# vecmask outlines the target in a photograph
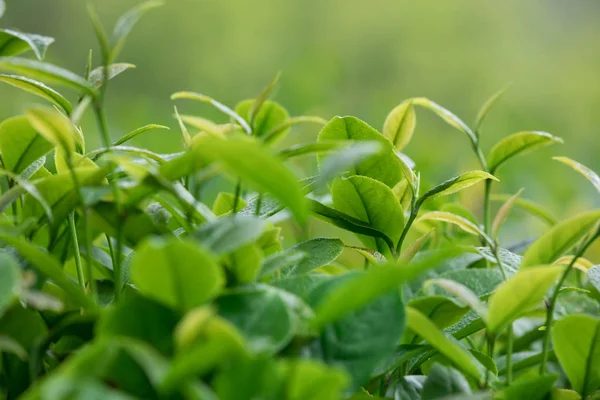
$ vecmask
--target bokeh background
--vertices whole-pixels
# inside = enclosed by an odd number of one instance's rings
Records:
[[[190,90],[208,94],[233,107],[241,99],[252,97],[279,71],[283,73],[276,100],[285,105],[292,115],[355,115],[381,130],[386,114],[406,97],[425,96],[443,105],[470,124],[484,100],[511,81],[512,86],[487,119],[482,130],[483,145],[487,150],[501,137],[522,130],[543,130],[565,138],[565,145],[554,146],[518,159],[498,172],[500,192],[513,193],[525,186],[525,197],[546,205],[560,218],[599,205],[598,195],[584,179],[563,165],[551,160],[552,155],[567,155],[600,171],[600,2],[589,0],[506,0],[499,2],[472,0],[380,0],[360,1],[338,0],[166,0],[166,6],[147,15],[133,32],[119,60],[139,66],[111,82],[108,96],[110,127],[115,138],[149,122],[172,126],[172,131],[155,131],[136,141],[160,152],[177,151],[181,145],[168,96],[175,91]],[[7,12],[0,25],[56,37],[46,59],[82,74],[89,49],[97,48],[84,0],[7,0]],[[477,165],[466,138],[423,109],[418,111],[417,131],[406,151],[415,161],[427,187]],[[20,113],[34,98],[10,87],[0,85],[0,118]],[[139,1],[135,0],[98,0],[94,3],[106,26],[111,29],[117,17]],[[179,104],[185,112],[223,119],[211,110],[191,103]],[[294,130],[294,140],[313,141],[317,132],[314,126]],[[477,189],[463,193],[460,200],[478,213]],[[97,143],[94,124],[85,127],[89,143]]]

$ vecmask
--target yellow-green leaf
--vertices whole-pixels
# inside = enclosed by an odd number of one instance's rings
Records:
[[[550,264],[554,262],[571,248],[600,222],[600,210],[597,210],[583,213],[557,224],[539,238],[525,251],[523,260],[521,266],[523,268],[533,265],[544,264]]]
[[[72,106],[68,100],[58,92],[55,90],[42,83],[32,79],[16,75],[8,75],[0,74],[0,81],[4,82],[8,84],[28,92],[43,98],[63,109],[68,114],[70,114],[72,110]]]
[[[542,265],[544,266],[531,267],[525,270],[520,271],[501,284],[491,296],[488,305],[488,331],[495,333],[500,332],[506,325],[524,315],[528,312],[542,304],[543,300],[547,293],[553,286],[558,278],[559,274],[564,270],[564,267]]]
[[[492,175],[484,171],[474,170],[475,171],[470,171],[450,179],[434,187],[423,195],[421,202],[429,198],[434,198],[455,193],[463,189],[471,186],[483,180],[488,179],[498,181],[498,179]]]
[[[14,173],[18,174],[26,170],[29,166],[52,150],[54,146],[34,129],[25,116],[17,116],[3,121],[0,125],[0,152],[5,169]]]
[[[61,148],[69,153],[73,153],[77,149],[76,144],[76,133],[74,128],[70,121],[64,116],[59,113],[55,110],[47,108],[34,108],[26,111],[26,115],[31,125],[47,140],[56,146]]]
[[[573,169],[581,174],[592,183],[592,184],[600,193],[600,176],[594,171],[584,165],[569,158],[565,157],[553,157],[553,159],[563,163],[569,166]]]
[[[490,172],[493,173],[504,163],[509,159],[519,154],[523,154],[541,147],[555,143],[563,143],[562,139],[546,132],[532,131],[523,131],[511,135],[498,142],[491,150],[487,158],[488,167]]]
[[[416,116],[411,99],[403,102],[392,110],[388,115],[384,123],[383,130],[383,135],[387,137],[393,144],[398,151],[402,150],[411,140],[416,124]]]

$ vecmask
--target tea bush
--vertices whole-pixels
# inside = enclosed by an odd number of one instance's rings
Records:
[[[161,125],[146,125],[114,141],[108,128],[104,99],[110,80],[133,66],[117,61],[127,35],[143,14],[161,4],[151,0],[123,15],[109,36],[91,8],[90,14],[99,42],[103,64],[94,69],[91,60],[82,76],[41,60],[53,39],[6,29],[0,31],[0,67],[17,75],[0,74],[0,80],[45,99],[50,105],[32,107],[0,124],[2,167],[0,281],[0,386],[5,399],[301,399],[591,399],[600,397],[600,268],[582,256],[599,235],[600,210],[587,211],[560,222],[538,205],[515,195],[493,194],[496,171],[515,156],[562,140],[545,132],[526,131],[507,136],[485,154],[479,141],[481,125],[502,91],[485,103],[472,128],[445,108],[424,97],[405,100],[390,112],[380,132],[351,115],[327,120],[309,116],[293,117],[271,98],[277,77],[254,99],[242,101],[233,109],[208,96],[192,92],[176,92],[171,98],[205,103],[223,112],[231,122],[223,124],[173,110],[182,135],[182,152],[164,155],[128,145],[127,141]],[[470,146],[481,167],[423,191],[417,166],[402,151],[416,130],[416,109],[428,110],[452,126]],[[548,223],[548,231],[534,240],[508,245],[498,241],[503,224],[516,206]],[[483,223],[469,210],[451,201],[454,193],[476,184],[483,185]],[[296,124],[311,123],[320,130],[317,141],[276,150],[276,145]],[[94,114],[104,147],[87,149],[80,122],[85,112]],[[233,190],[220,192],[213,204],[203,202],[206,186],[216,178],[231,180]],[[319,173],[304,178],[288,161],[301,157],[317,157]],[[309,225],[315,218],[330,223],[342,237],[311,237]],[[567,157],[556,158],[580,173],[600,190],[600,178],[593,171]],[[63,86],[75,91],[75,102],[42,81]],[[283,227],[296,244],[283,248]],[[503,205],[494,211],[491,203],[500,199]],[[359,241],[347,240],[350,231]],[[34,58],[20,57],[29,50]]]

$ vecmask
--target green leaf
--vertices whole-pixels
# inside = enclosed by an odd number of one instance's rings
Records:
[[[89,73],[88,80],[96,89],[103,85],[105,80],[105,76],[108,76],[108,80],[110,80],[124,72],[130,69],[136,68],[136,66],[132,64],[126,63],[116,63],[108,66],[108,68],[105,75],[105,68],[104,66],[95,68]]]
[[[187,99],[196,100],[202,102],[207,103],[211,105],[223,113],[236,121],[244,130],[248,134],[252,134],[252,129],[248,123],[241,116],[231,109],[223,104],[208,96],[202,94],[190,92],[178,92],[171,95],[171,100],[182,99]]]
[[[436,285],[460,300],[478,314],[484,322],[487,320],[487,310],[476,294],[467,287],[458,282],[449,279],[439,278],[426,281],[425,289],[430,285]]]
[[[54,42],[54,38],[7,29],[0,29],[0,56],[15,56],[29,50],[32,50],[38,59],[41,61],[44,57],[48,47]]]
[[[162,6],[164,3],[161,1],[153,1],[147,1],[138,5],[120,17],[115,26],[112,34],[111,41],[112,48],[110,56],[113,60],[117,58],[123,47],[128,36],[136,23],[142,18],[144,14],[152,9]]]
[[[465,373],[479,380],[483,379],[484,373],[483,368],[474,356],[460,345],[460,343],[440,330],[428,319],[422,314],[416,310],[408,307],[407,314],[408,328],[415,333],[424,338],[427,342],[450,360]]]
[[[564,254],[595,227],[600,221],[600,209],[594,211],[586,212],[570,218],[556,225],[540,237],[525,251],[523,260],[521,266],[526,267],[533,265],[544,264],[551,264]]]
[[[475,120],[475,132],[479,132],[482,124],[484,120],[487,116],[490,110],[511,85],[512,84],[508,84],[490,97],[483,105],[479,111]]]
[[[279,368],[281,372],[285,377],[285,393],[283,398],[288,399],[301,400],[305,399],[318,400],[328,400],[341,398],[343,389],[347,386],[348,378],[346,374],[338,368],[327,367],[318,362],[307,360],[298,359],[296,360],[283,360],[279,362]]]
[[[243,334],[252,350],[257,353],[268,353],[273,354],[288,344],[295,334],[305,330],[305,321],[312,317],[312,312],[304,302],[292,294],[268,285],[255,284],[250,286],[239,287],[229,291],[217,299],[216,306],[221,316],[233,324]]]
[[[551,390],[558,376],[555,374],[550,374],[550,375],[527,377],[519,379],[510,385],[510,386],[498,393],[495,399],[509,400],[516,399],[541,400],[546,399],[548,394]]]
[[[328,121],[322,118],[313,116],[299,116],[293,117],[287,119],[272,129],[263,136],[263,141],[269,144],[275,142],[285,134],[288,130],[292,126],[304,123],[309,123],[321,125],[326,125]]]
[[[199,229],[193,232],[191,236],[201,244],[205,248],[216,254],[228,254],[246,245],[256,242],[264,232],[265,228],[265,221],[253,216],[241,215],[233,215],[219,218],[213,221],[201,225]]]
[[[21,288],[21,278],[18,263],[10,254],[5,251],[0,251],[0,315],[1,317],[8,306],[9,306],[18,294]]]
[[[568,389],[553,388],[551,394],[551,400],[580,400],[582,399],[580,395],[575,391]]]
[[[173,342],[171,338],[179,317],[170,309],[156,302],[146,298],[134,292],[102,313],[96,325],[96,335],[104,337],[129,337],[138,339],[150,344],[163,354],[170,354],[174,352]]]
[[[502,274],[497,268],[469,268],[467,269],[460,269],[448,271],[443,273],[438,276],[440,279],[451,280],[465,286],[479,298],[485,298],[495,291],[496,287],[504,281]],[[433,294],[444,294],[445,290],[434,288]]]
[[[255,100],[244,100],[235,107],[235,111],[238,115],[243,116],[252,128],[252,134],[257,137],[262,138],[271,131],[289,118],[288,112],[278,103],[267,100],[262,103],[257,110],[253,110]],[[280,137],[284,136],[287,130],[282,130],[278,136]]]
[[[569,315],[556,322],[552,330],[552,339],[556,355],[574,389],[584,397],[600,387],[600,320],[591,316],[581,315]]]
[[[349,391],[355,391],[366,383],[380,363],[384,362],[395,349],[406,327],[405,316],[405,308],[399,290],[379,292],[369,299],[364,298],[365,302],[355,308],[332,323],[325,325],[319,338],[310,348],[311,356],[322,360],[330,365],[341,366],[350,374],[352,381]],[[317,286],[311,292],[311,304],[316,304],[318,310],[334,298],[338,300],[339,287],[347,287],[348,282],[354,282],[364,276],[360,274],[345,274],[331,278]],[[366,280],[364,288],[368,290],[370,281]]]
[[[360,220],[385,234],[395,243],[400,239],[404,225],[404,213],[402,207],[390,188],[377,180],[364,176],[354,176],[347,178],[338,178],[332,183],[331,191],[333,202],[337,210]],[[360,237],[366,246],[385,254],[390,252],[385,243],[377,243],[370,237]]]
[[[469,311],[463,304],[453,300],[446,295],[437,295],[413,298],[408,302],[408,306],[418,311],[426,317],[440,329],[445,329],[459,322]],[[412,344],[418,344],[423,340],[419,336],[412,332],[407,332],[403,339],[403,343]]]
[[[348,145],[348,143],[343,141],[321,141],[323,142],[308,143],[295,145],[287,148],[279,152],[279,156],[285,159],[289,159],[295,157],[314,154],[324,154],[329,153],[344,147]]]
[[[477,139],[475,135],[469,127],[459,118],[448,110],[436,103],[426,98],[421,97],[412,99],[412,104],[420,106],[430,110],[451,126],[460,131],[464,133],[468,136],[472,143],[477,143]]]
[[[600,301],[600,297],[597,296],[600,295],[600,265],[597,265],[588,270],[587,274],[588,280],[592,287],[597,291],[596,296],[599,301]]]
[[[125,135],[113,143],[113,146],[119,146],[143,133],[151,130],[160,129],[164,129],[169,130],[170,128],[166,126],[154,124],[149,124],[136,129],[129,133]]]
[[[345,230],[355,233],[383,239],[389,248],[393,248],[394,244],[390,238],[384,233],[374,228],[367,223],[351,216],[326,206],[312,199],[308,199],[307,201],[314,214],[319,218]]]
[[[241,284],[254,282],[259,273],[262,264],[263,254],[261,247],[256,244],[249,244],[238,249],[228,256],[228,260],[226,266],[231,272],[236,283]]]
[[[434,364],[428,375],[423,387],[421,394],[421,398],[424,400],[431,400],[443,398],[446,396],[457,395],[470,395],[472,392],[469,384],[465,377],[453,368],[438,364]]]
[[[350,170],[363,161],[378,154],[382,149],[381,145],[377,142],[363,141],[361,142],[356,142],[333,153],[322,159],[320,163],[320,173],[314,182],[309,186],[315,191],[319,191],[335,178]],[[316,143],[330,143],[322,141]]]
[[[1,18],[4,14],[6,9],[5,1],[4,0],[0,0],[0,16]]]
[[[32,127],[44,137],[44,138],[55,146],[62,148],[66,152],[73,153],[76,149],[76,141],[74,128],[68,119],[53,109],[45,108],[35,108],[26,111],[26,115]]]
[[[71,299],[84,308],[93,309],[97,308],[94,301],[83,292],[80,286],[65,273],[61,264],[53,257],[38,247],[21,238],[10,235],[0,234],[0,238],[7,244],[15,248],[23,258],[27,260],[34,268],[44,276],[49,278],[69,295]]]
[[[293,173],[282,164],[276,157],[272,156],[266,148],[260,145],[257,141],[244,139],[232,139],[226,140],[208,136],[196,136],[192,148],[193,153],[204,159],[218,162],[228,171],[241,179],[247,184],[262,192],[268,193],[290,209],[295,216],[297,221],[302,224],[306,221],[308,212],[303,193]]]
[[[509,159],[519,154],[524,154],[541,147],[555,143],[563,143],[562,139],[545,132],[533,131],[526,131],[513,134],[499,141],[491,150],[487,158],[488,168],[492,174],[504,163]]]
[[[448,255],[456,253],[457,249],[449,249],[437,252],[407,266],[400,266],[392,264],[379,265],[368,270],[354,273],[328,293],[327,298],[315,309],[316,317],[313,325],[319,327],[343,317],[347,314],[361,308],[378,297],[388,292],[399,289],[401,284],[414,278],[428,269],[437,266],[436,261],[447,258]]]
[[[421,196],[420,200],[422,203],[425,199],[432,198],[436,198],[442,196],[449,195],[471,186],[483,180],[490,179],[498,182],[497,178],[487,172],[475,170],[476,171],[470,171],[450,179],[436,186]]]
[[[186,147],[190,146],[192,142],[192,136],[191,136],[180,115],[176,106],[174,106],[174,114],[179,126],[181,133],[184,145]]]
[[[533,202],[529,200],[519,198],[515,200],[514,206],[518,207],[526,211],[530,214],[537,217],[545,222],[550,225],[555,225],[558,221],[551,213],[542,206]],[[493,194],[490,199],[497,202],[505,202],[513,196],[505,194]]]
[[[389,139],[398,151],[401,151],[411,140],[416,124],[416,115],[411,99],[403,102],[391,111],[386,118],[383,128],[383,135]]]
[[[338,256],[342,253],[344,246],[343,242],[339,239],[319,238],[314,238],[296,245],[286,250],[287,255],[301,253],[306,254],[297,263],[289,266],[281,272],[284,275],[299,275],[306,274],[316,269],[327,265],[336,260]]]
[[[138,289],[147,296],[171,307],[186,310],[201,305],[219,294],[225,283],[224,275],[222,269],[211,256],[194,243],[175,239],[164,240],[152,239],[138,248],[132,261],[131,274],[131,279]]]
[[[554,160],[561,162],[569,166],[573,169],[578,172],[591,182],[594,187],[600,192],[600,176],[594,171],[584,165],[566,157],[553,157]]]
[[[22,116],[16,116],[3,121],[0,125],[0,152],[5,169],[17,174],[22,172],[35,162],[53,149],[53,145],[49,142],[33,128],[26,117]]]
[[[285,251],[273,254],[265,258],[262,265],[261,270],[259,274],[259,278],[272,274],[278,271],[294,268],[307,258],[307,254],[289,249]]]
[[[39,61],[15,57],[0,57],[0,68],[14,71],[20,73],[37,80],[46,80],[69,86],[80,91],[87,93],[96,98],[97,92],[91,83],[82,77],[70,71],[51,64]]]
[[[392,143],[384,136],[364,122],[354,117],[334,117],[321,131],[318,137],[318,141],[342,140],[365,141],[375,141],[379,143],[382,149],[376,156],[369,157],[361,161],[360,163],[350,170],[350,175],[358,175],[370,177],[383,183],[392,188],[402,177],[400,162],[394,150]]]
[[[433,212],[428,212],[420,216],[416,221],[417,222],[428,220],[438,221],[443,222],[449,223],[457,226],[464,231],[473,235],[482,237],[487,239],[488,243],[491,243],[491,239],[487,238],[487,236],[479,227],[470,221],[457,215],[448,212],[438,211],[431,211]]]
[[[0,81],[28,92],[45,99],[57,106],[60,107],[69,115],[72,111],[72,106],[68,100],[58,92],[44,84],[35,80],[16,75],[8,75],[0,74]]]
[[[563,271],[564,267],[554,266],[539,266],[521,270],[498,287],[496,291],[491,295],[488,305],[488,330],[493,333],[498,333],[508,324],[517,319],[541,304],[548,291],[552,288],[558,278],[559,274]]]

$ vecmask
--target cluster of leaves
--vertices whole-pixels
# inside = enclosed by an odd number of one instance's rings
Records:
[[[297,400],[372,399],[595,399],[600,389],[600,268],[581,256],[599,235],[600,210],[587,211],[559,223],[540,206],[514,195],[492,195],[495,172],[515,156],[562,140],[544,132],[519,132],[503,139],[485,156],[479,142],[480,126],[501,92],[484,105],[472,129],[446,109],[426,98],[409,98],[391,111],[381,133],[356,117],[291,117],[282,106],[270,99],[277,77],[254,99],[243,101],[232,109],[205,95],[181,91],[171,97],[208,103],[230,118],[225,124],[174,111],[183,138],[183,151],[168,155],[126,145],[129,140],[160,125],[146,125],[112,142],[104,110],[104,94],[111,79],[133,66],[116,62],[128,33],[144,13],[160,4],[151,0],[120,18],[110,39],[93,11],[89,12],[99,40],[103,64],[93,70],[91,53],[84,76],[41,61],[52,38],[1,29],[0,67],[17,75],[0,75],[0,80],[41,97],[54,106],[34,107],[0,124],[3,188],[0,200],[0,397],[8,399],[293,399]],[[466,136],[482,168],[457,176],[422,193],[414,163],[402,152],[416,129],[416,107],[429,110]],[[518,207],[550,224],[549,231],[533,241],[502,246],[498,234],[512,209]],[[483,224],[467,209],[453,202],[430,202],[479,183],[484,184]],[[277,143],[298,123],[322,125],[317,141],[278,150]],[[309,237],[308,227],[314,218],[356,235],[362,246],[349,245],[338,238]],[[79,119],[89,110],[95,114],[103,148],[87,150]],[[231,192],[221,192],[211,206],[203,202],[203,188],[217,176],[231,181]],[[289,160],[299,157],[317,157],[318,174],[306,178],[291,170]],[[561,156],[560,160],[585,176],[600,190],[600,177],[584,166]],[[75,89],[78,101],[72,102],[42,81]],[[287,249],[282,246],[282,227],[297,232],[297,243]],[[492,221],[492,201],[503,201]],[[343,253],[353,254],[345,263],[337,258]],[[37,59],[18,57],[31,50]]]

